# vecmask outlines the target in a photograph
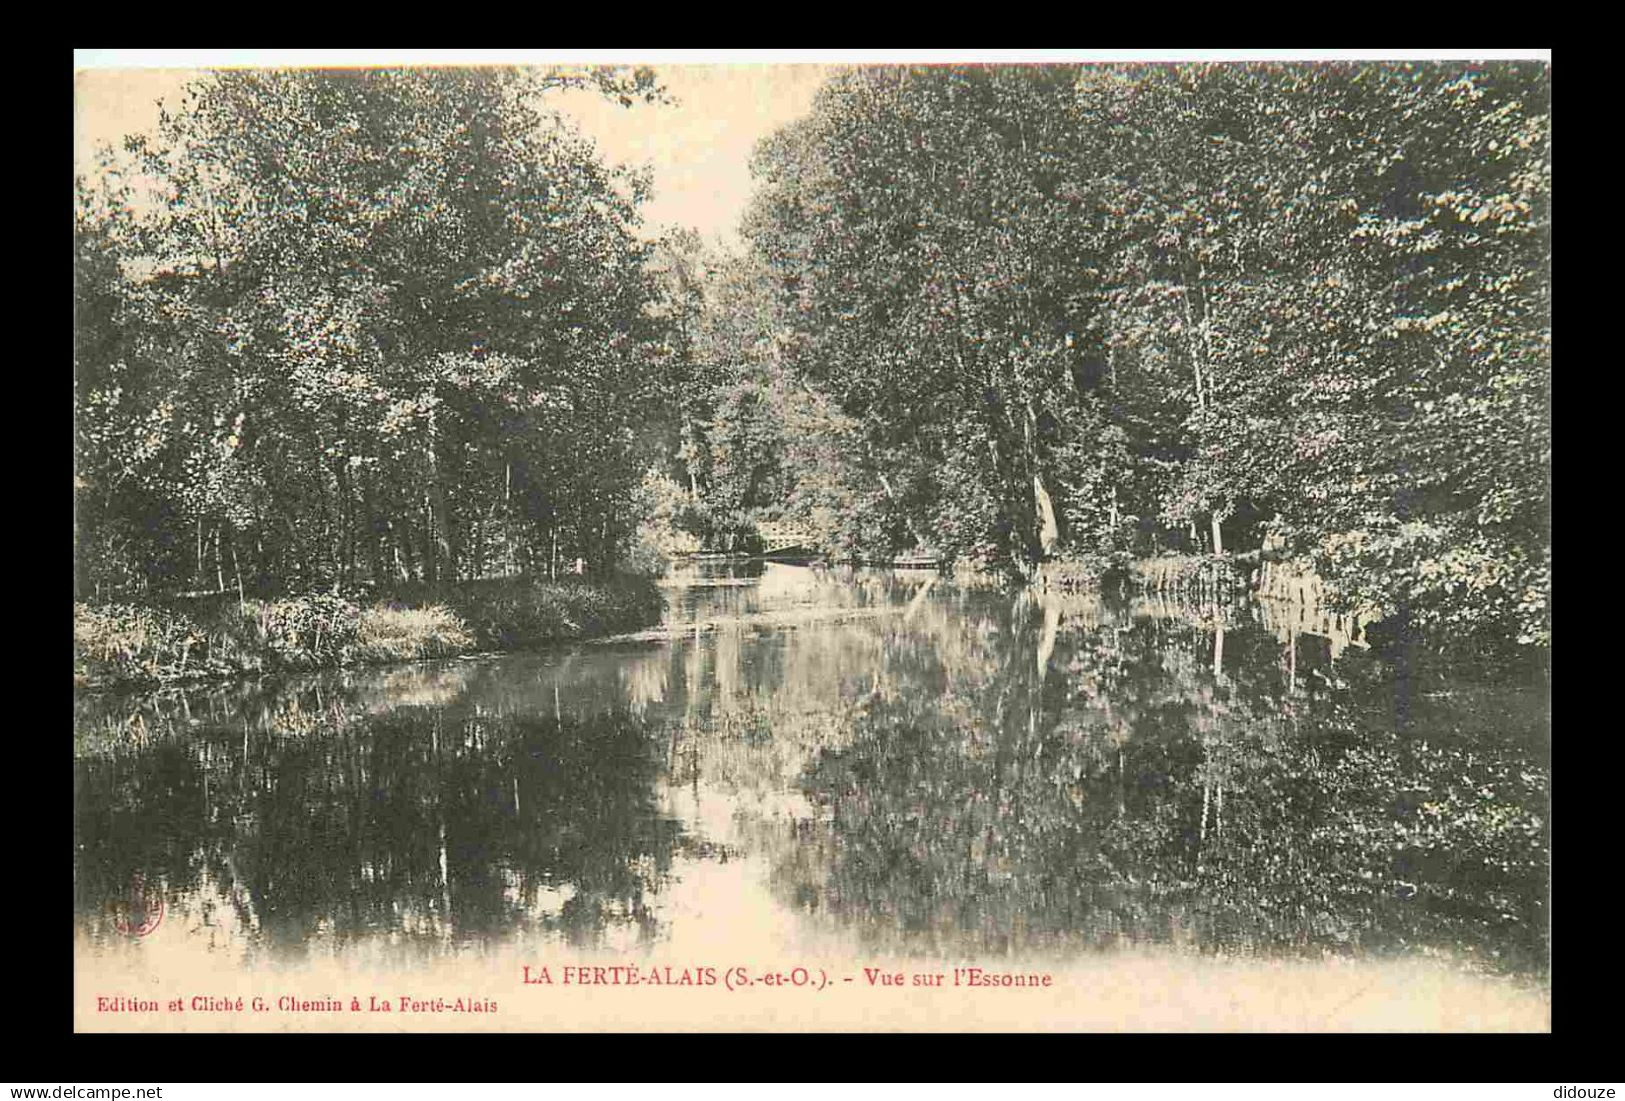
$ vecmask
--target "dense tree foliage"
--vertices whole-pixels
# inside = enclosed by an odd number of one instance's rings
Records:
[[[784,498],[785,402],[773,352],[774,330],[768,280],[747,259],[722,252],[689,230],[668,234],[656,252],[655,267],[673,343],[666,373],[667,462],[656,472],[688,491],[674,506],[674,522],[708,546],[733,549],[747,546],[760,520],[779,514]]]
[[[76,232],[79,584],[85,595],[187,587],[285,587],[464,578],[634,559],[649,566],[678,549],[751,549],[761,522],[791,520],[839,558],[882,557],[918,546],[1022,575],[1057,553],[1116,563],[1162,550],[1283,553],[1312,560],[1343,607],[1400,619],[1449,639],[1549,643],[1550,113],[1545,64],[974,67],[845,70],[827,82],[810,114],[760,145],[744,255],[730,254],[681,229],[644,241],[636,213],[649,181],[600,162],[593,147],[544,106],[549,86],[594,86],[623,102],[660,96],[651,73],[469,70],[217,74],[197,83],[154,141],[128,142],[129,169],[81,182]],[[155,181],[163,204],[141,214],[132,192]]]
[[[1270,534],[1314,560],[1348,604],[1471,635],[1478,628],[1539,644],[1549,638],[1549,71],[1543,64],[921,68],[849,71],[826,86],[810,116],[763,145],[750,236],[778,284],[787,368],[832,397],[873,472],[848,505],[877,512],[871,531],[929,542],[958,555],[1024,571],[1060,542],[1081,553],[1256,549]]]
[[[643,469],[637,446],[661,356],[645,244],[634,234],[647,181],[601,164],[594,148],[540,103],[549,87],[593,86],[625,102],[659,95],[650,72],[537,73],[514,70],[221,72],[195,82],[154,140],[130,139],[125,174],[108,164],[95,187],[82,182],[76,232],[79,584],[85,595],[246,578],[250,586],[454,579],[586,559],[597,565],[616,559],[629,533],[629,500]],[[156,187],[161,204],[135,216],[133,194],[143,182]]]

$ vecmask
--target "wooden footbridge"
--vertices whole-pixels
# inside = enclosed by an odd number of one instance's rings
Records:
[[[793,522],[760,522],[756,527],[763,542],[763,557],[792,557],[815,556],[819,554],[814,533],[808,528]]]

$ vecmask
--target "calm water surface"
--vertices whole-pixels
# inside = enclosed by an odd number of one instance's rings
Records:
[[[416,958],[568,946],[629,951],[728,941],[731,926],[771,923],[786,944],[843,942],[938,959],[1075,958],[1136,949],[1275,958],[1434,956],[1467,968],[1544,981],[1548,960],[1549,716],[1543,689],[1406,679],[1346,639],[1305,633],[1295,613],[1253,603],[1226,609],[1037,596],[958,586],[927,574],[771,566],[670,579],[664,632],[564,651],[312,676],[132,698],[85,697],[76,703],[76,918],[81,936],[111,952],[129,946],[114,909],[139,881],[165,899],[165,928],[198,950],[247,960]]]

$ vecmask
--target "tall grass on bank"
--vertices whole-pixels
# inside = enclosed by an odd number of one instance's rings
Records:
[[[467,582],[446,590],[423,586],[393,590],[384,607],[443,606],[453,612],[474,636],[474,649],[501,650],[595,637],[647,627],[659,621],[664,605],[660,591],[650,579],[625,575],[603,583],[576,579],[542,582],[507,580]]]
[[[75,684],[98,688],[229,677],[255,673],[410,661],[584,639],[658,623],[663,604],[657,587],[645,578],[619,578],[607,583],[501,580],[391,591],[365,606],[337,595],[315,594],[277,599],[158,605],[75,604]]]

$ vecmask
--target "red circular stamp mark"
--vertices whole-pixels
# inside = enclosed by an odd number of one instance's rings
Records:
[[[109,908],[113,915],[115,928],[122,934],[139,938],[151,934],[162,922],[165,912],[165,904],[157,889],[147,883],[141,875],[132,878],[129,891],[126,896],[109,902]]]

